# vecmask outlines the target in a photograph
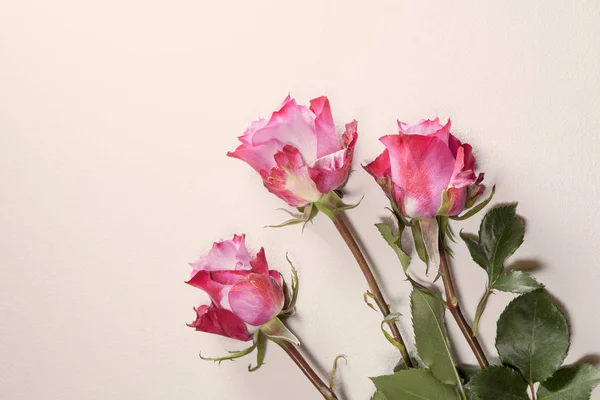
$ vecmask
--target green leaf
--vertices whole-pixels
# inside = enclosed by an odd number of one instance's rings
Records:
[[[411,307],[416,345],[418,353],[423,362],[430,368],[433,375],[443,383],[457,385],[461,384],[460,378],[454,366],[454,363],[446,337],[446,331],[444,323],[444,307],[440,299],[425,291],[414,288],[411,295]]]
[[[526,293],[543,288],[543,285],[538,282],[530,273],[514,270],[503,274],[492,284],[492,288],[506,292],[519,293]]]
[[[541,384],[537,391],[538,400],[589,400],[594,387],[600,382],[600,370],[589,364],[584,364],[580,365],[566,366],[560,369],[550,378]]]
[[[497,324],[496,347],[503,363],[517,368],[529,383],[542,382],[548,378],[559,368],[567,354],[569,343],[569,328],[563,315],[542,290],[538,290],[527,294],[522,295],[511,302],[502,313]]]
[[[486,214],[481,223],[478,236],[467,234],[460,232],[460,236],[465,242],[474,261],[488,273],[488,281],[485,293],[480,301],[475,315],[474,334],[476,334],[479,322],[485,310],[489,296],[495,289],[523,293],[542,288],[528,273],[510,273],[506,277],[504,266],[506,259],[514,253],[522,243],[524,238],[524,228],[523,223],[516,214],[516,204],[493,209]],[[500,285],[496,286],[498,280],[502,280]]]
[[[383,393],[386,400],[456,400],[461,399],[453,386],[447,385],[435,379],[429,370],[421,369],[408,369],[390,375],[371,378],[379,392]]]
[[[477,372],[481,371],[481,367],[476,365],[470,365],[460,364],[456,367],[459,374],[463,380],[464,382],[468,383]]]
[[[404,252],[401,246],[401,232],[397,237],[393,232],[393,228],[389,225],[385,223],[379,223],[375,225],[384,239],[388,244],[395,252],[398,257],[403,268],[405,273],[406,273],[409,267],[411,260],[410,256]]]
[[[396,372],[408,369],[403,359],[401,358],[394,367],[393,371]],[[415,364],[416,366],[416,363]]]
[[[484,370],[481,370],[471,379],[466,388],[478,398],[482,400],[528,400],[527,388],[528,386],[520,374],[516,371],[507,367],[499,366],[491,366]]]
[[[382,391],[377,390],[373,395],[371,398],[371,400],[387,400],[385,396]]]
[[[504,271],[504,262],[510,256],[519,248],[524,239],[524,226],[522,221],[516,214],[516,204],[506,206],[498,207],[487,213],[483,219],[480,227],[479,236],[479,244],[487,258],[487,263],[486,268],[490,277],[491,282],[495,281]]]
[[[487,257],[485,253],[479,244],[479,240],[477,236],[471,234],[467,234],[462,232],[458,233],[465,243],[474,261],[485,270],[488,270],[487,266],[488,264]]]

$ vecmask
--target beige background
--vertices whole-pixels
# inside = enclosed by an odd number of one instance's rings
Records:
[[[598,362],[600,260],[599,229],[600,1],[274,1],[0,0],[0,255],[0,399],[319,399],[315,391],[278,348],[270,347],[265,367],[251,375],[245,370],[252,358],[219,366],[199,360],[196,354],[217,355],[244,345],[226,339],[194,332],[184,325],[193,318],[192,306],[207,300],[201,292],[183,284],[189,273],[187,263],[208,249],[214,240],[244,231],[253,250],[265,245],[271,265],[287,274],[286,250],[300,269],[302,287],[298,315],[290,323],[324,371],[339,352],[349,356],[339,375],[344,400],[366,400],[373,390],[367,377],[388,372],[398,357],[379,333],[379,316],[363,304],[365,285],[350,255],[327,220],[319,217],[303,234],[294,227],[273,231],[262,226],[283,220],[282,202],[264,190],[257,175],[243,163],[224,156],[238,144],[236,138],[253,118],[270,113],[289,91],[302,102],[323,94],[330,96],[335,119],[340,126],[354,118],[360,122],[355,171],[348,187],[350,200],[365,199],[350,216],[378,269],[394,308],[406,314],[408,287],[391,250],[380,239],[372,224],[386,216],[384,196],[358,164],[373,158],[383,149],[376,138],[395,131],[395,118],[411,121],[436,116],[453,119],[455,133],[473,144],[488,184],[498,184],[496,203],[519,200],[519,212],[527,218],[526,242],[513,260],[540,266],[534,273],[567,309],[574,333],[569,363],[591,353]],[[459,244],[455,268],[467,313],[471,316],[484,285],[484,275]],[[485,344],[492,353],[496,318],[511,296],[495,295],[481,325]],[[455,227],[475,231],[479,219]],[[456,336],[458,349],[465,350],[462,339]],[[466,362],[474,359],[463,350]]]

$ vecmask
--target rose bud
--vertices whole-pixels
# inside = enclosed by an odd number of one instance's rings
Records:
[[[352,161],[354,148],[357,140],[356,121],[347,124],[341,140],[336,131],[328,99],[321,97],[311,100],[309,108],[299,105],[288,95],[280,107],[268,118],[260,119],[252,123],[239,139],[242,143],[236,150],[226,155],[245,161],[261,175],[265,187],[293,207],[302,207],[320,200],[322,196],[344,185],[348,177]]]
[[[437,118],[433,120],[426,120],[411,126],[399,121],[399,134],[385,136],[379,139],[387,149],[372,162],[364,167],[377,181],[384,190],[397,210],[405,217],[424,217],[431,218],[437,215],[446,216],[455,216],[473,205],[475,201],[484,191],[484,187],[480,184],[484,175],[475,176],[475,159],[472,153],[472,147],[468,144],[463,144],[450,133],[451,121],[442,126]]]
[[[233,239],[216,242],[208,253],[189,265],[194,268],[191,278],[187,283],[205,291],[209,296],[212,302],[210,306],[204,305],[195,309],[197,316],[195,321],[188,325],[199,331],[217,334],[244,341],[252,340],[252,334],[262,325],[268,322],[279,314],[284,304],[283,280],[280,272],[269,270],[263,247],[253,259],[245,246],[245,235],[235,235]]]

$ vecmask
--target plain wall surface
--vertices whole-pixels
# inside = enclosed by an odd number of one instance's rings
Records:
[[[208,300],[204,293],[185,284],[192,262],[216,241],[245,231],[250,249],[265,247],[270,265],[289,276],[286,251],[300,271],[301,289],[297,315],[288,322],[312,355],[311,359],[325,375],[337,353],[348,355],[348,365],[341,364],[338,376],[343,400],[367,400],[374,389],[367,377],[389,372],[399,357],[379,331],[380,316],[362,302],[366,285],[349,251],[324,215],[305,228],[263,229],[286,218],[283,202],[265,190],[258,175],[246,164],[224,155],[238,145],[237,138],[254,118],[269,115],[289,91],[301,103],[328,94],[337,126],[358,119],[359,138],[352,175],[347,189],[348,201],[365,200],[348,215],[372,259],[393,309],[407,315],[409,286],[392,251],[372,225],[387,217],[385,196],[359,164],[375,158],[383,149],[377,138],[396,131],[396,118],[409,122],[431,117],[452,118],[454,134],[473,145],[487,185],[498,185],[494,204],[516,201],[527,223],[526,241],[511,261],[529,267],[567,311],[572,330],[572,343],[567,363],[586,357],[599,361],[600,200],[600,3],[596,1],[272,1],[0,0],[0,399],[114,399],[307,400],[321,397],[277,346],[269,347],[266,366],[253,374],[246,371],[254,356],[220,366],[199,360],[198,353],[214,356],[245,347],[243,343],[193,331],[184,325],[195,317],[192,308]],[[465,312],[471,318],[485,285],[485,273],[471,260],[463,243],[458,243],[453,265]],[[488,354],[494,354],[495,319],[513,295],[496,294],[482,320],[481,333]],[[452,319],[447,322],[463,361],[475,363]],[[481,216],[454,226],[475,233]],[[402,321],[407,338],[411,331],[407,316]],[[411,268],[420,272],[425,268],[416,258]]]

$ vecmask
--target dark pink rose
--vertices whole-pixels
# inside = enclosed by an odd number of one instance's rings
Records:
[[[480,185],[484,175],[475,176],[475,159],[472,153],[472,147],[468,144],[463,144],[450,133],[451,122],[441,125],[438,118],[431,120],[423,120],[418,124],[410,126],[399,121],[399,134],[385,136],[379,139],[387,149],[372,162],[364,167],[378,182],[403,215],[409,217],[432,217],[436,215],[455,216],[462,212],[465,208],[470,207],[483,192],[484,188]]]
[[[342,186],[348,177],[352,161],[354,148],[357,140],[356,121],[347,124],[341,140],[336,131],[328,99],[321,97],[311,100],[309,108],[295,104],[295,100],[287,96],[281,106],[267,119],[260,119],[252,123],[239,139],[242,143],[235,151],[229,152],[228,156],[240,159],[246,162],[260,174],[267,189],[294,207],[306,206],[310,203],[319,201],[323,195]]]
[[[211,297],[211,306],[205,305],[196,308],[197,318],[190,326],[199,331],[217,334],[248,342],[252,337],[252,333],[259,327],[278,315],[282,309],[284,302],[281,273],[269,269],[263,247],[255,257],[251,257],[245,245],[245,235],[235,235],[233,239],[214,243],[212,249],[198,260],[190,264],[194,268],[191,278],[187,283],[203,290]]]

